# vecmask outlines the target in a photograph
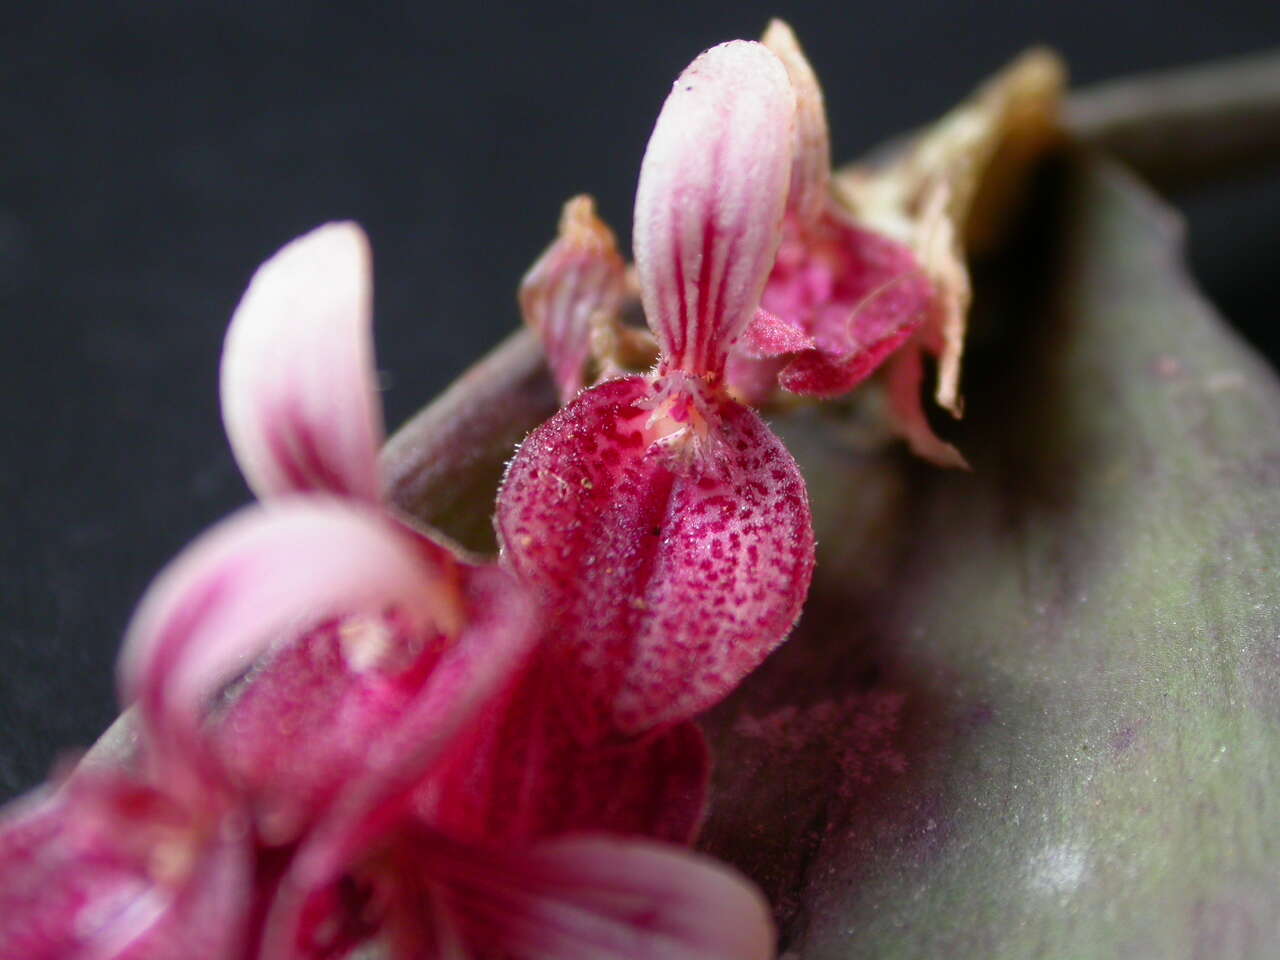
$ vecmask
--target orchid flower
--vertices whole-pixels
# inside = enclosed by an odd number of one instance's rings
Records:
[[[383,905],[388,930],[420,929],[423,920],[397,912],[417,895],[436,902],[442,881],[423,869],[422,857],[392,861],[368,851],[387,844],[402,850],[404,830],[414,831],[419,845],[481,851],[512,842],[516,857],[534,856],[539,838],[596,830],[689,843],[704,813],[709,760],[701,732],[689,722],[607,749],[583,750],[539,708],[554,678],[533,667],[520,672],[431,765],[407,765],[415,774],[391,779],[364,777],[303,841],[296,863],[285,872],[268,924],[268,947],[282,955],[321,955],[359,925],[337,891],[355,881]],[[266,498],[322,490],[363,502],[378,501],[376,450],[382,437],[381,413],[373,383],[368,247],[357,227],[327,226],[291,243],[258,271],[233,319],[223,358],[223,414],[239,461],[251,486]],[[293,785],[287,797],[276,791],[258,819],[265,836],[280,844],[296,837],[330,787],[325,764],[360,755],[411,695],[375,672],[376,697],[366,681],[371,649],[412,676],[423,667],[404,666],[404,649],[385,651],[394,623],[336,620],[277,653],[245,686],[210,733],[224,764],[259,797],[267,785],[284,779]],[[417,534],[420,547],[442,573],[444,601],[481,586],[490,596],[451,618],[465,632],[488,610],[491,628],[533,629],[537,618],[526,607],[524,619],[498,613],[524,593],[502,567],[464,563],[425,535]],[[271,735],[284,719],[319,750]],[[753,905],[754,930],[768,929]],[[360,914],[376,907],[360,899]],[[650,856],[641,844],[634,856]]]
[[[384,433],[372,352],[372,282],[368,242],[358,227],[350,223],[327,225],[287,245],[257,271],[236,312],[227,335],[222,364],[222,398],[227,433],[249,485],[265,498],[320,490],[365,502],[379,502],[377,451]],[[444,793],[453,820],[474,821],[458,810],[492,804],[489,794],[477,795],[477,766],[503,782],[526,782],[529,808],[522,814],[508,806],[502,819],[508,830],[529,838],[565,825],[647,833],[619,794],[595,794],[596,814],[550,802],[557,786],[591,797],[587,784],[608,782],[625,755],[629,769],[647,771],[645,790],[668,796],[667,778],[679,780],[684,801],[678,814],[659,814],[684,824],[678,831],[666,826],[652,835],[688,841],[701,815],[709,762],[699,731],[690,728],[598,755],[574,749],[557,726],[534,717],[555,677],[532,670],[504,697],[505,708],[495,710],[485,748],[462,751],[455,762],[457,785]],[[532,313],[545,306],[549,343],[569,346],[585,337],[589,310],[616,305],[623,268],[611,236],[584,199],[568,204],[559,241],[530,273],[522,296]],[[263,768],[264,751],[275,750],[285,761],[293,756],[275,737],[238,737],[236,728],[268,727],[282,699],[308,703],[346,676],[326,664],[342,661],[335,650],[341,633],[358,627],[336,624],[329,637],[316,637],[273,663],[228,713],[228,762],[250,771]],[[474,578],[508,582],[494,592],[522,592],[504,567],[463,561],[416,527],[411,529],[442,571],[441,588],[455,597]],[[560,366],[568,386],[581,383],[582,352]],[[685,753],[670,769],[699,773],[668,775],[673,749]],[[547,779],[543,789],[532,788],[531,779]],[[464,620],[455,613],[450,625],[455,631]],[[393,513],[398,524],[409,525],[409,519]]]
[[[777,260],[763,292],[761,309],[730,357],[729,381],[736,392],[751,403],[764,402],[778,385],[793,393],[829,398],[852,390],[912,336],[930,311],[934,292],[909,247],[852,222],[832,199],[829,138],[821,88],[790,27],[775,19],[764,33],[763,43],[783,61],[796,94],[797,113],[787,214]]]
[[[755,413],[728,395],[723,377],[729,350],[755,312],[778,245],[790,174],[795,98],[783,64],[760,44],[738,41],[713,48],[696,59],[677,80],[657,122],[643,162],[636,201],[634,249],[644,311],[663,353],[651,375],[614,378],[582,393],[526,439],[509,467],[501,489],[496,520],[504,561],[541,596],[548,620],[547,647],[563,720],[583,744],[630,736],[687,718],[718,701],[783,640],[797,617],[811,578],[814,548],[807,494],[795,461]]]
[[[355,782],[387,778],[390,770],[419,769],[475,712],[527,655],[533,632],[471,628],[445,643],[435,582],[440,573],[415,544],[370,510],[315,500],[296,500],[244,511],[196,541],[152,584],[129,629],[121,662],[122,702],[137,704],[141,751],[133,769],[78,770],[58,789],[17,806],[0,826],[0,957],[179,957],[204,944],[208,956],[237,956],[251,931],[256,845],[287,839],[270,837],[275,810],[298,806],[301,793],[313,822]],[[367,737],[360,751],[347,750],[338,729],[308,729],[288,747],[307,762],[275,766],[270,777],[246,787],[205,734],[205,720],[222,689],[272,646],[340,616],[381,618],[389,609],[417,662],[380,674],[371,670],[327,707]],[[276,740],[308,715],[279,709],[261,735]],[[417,687],[417,696],[406,698],[398,687]]]
[[[396,957],[426,957],[444,935],[476,949],[501,949],[509,956],[596,956],[603,943],[627,956],[764,957],[773,949],[768,912],[757,891],[729,871],[671,847],[582,835],[516,848],[457,841],[408,814],[407,792],[457,742],[529,651],[534,630],[515,631],[497,613],[511,596],[476,594],[468,628],[454,638],[442,633],[432,582],[439,572],[413,541],[370,509],[313,499],[294,499],[246,510],[194,543],[154,582],[130,626],[121,666],[122,699],[138,703],[142,748],[137,772],[86,769],[55,791],[23,802],[0,825],[0,955],[49,960],[84,956],[162,960],[190,956],[335,957],[375,934],[388,940]],[[303,689],[262,691],[254,676],[241,698],[263,699],[251,712],[260,723],[239,726],[237,744],[264,764],[248,785],[216,746],[218,693],[262,656],[288,657],[333,640],[356,662],[310,664],[330,676],[310,688],[311,673],[288,673]],[[369,663],[368,636],[341,632],[358,615],[388,626],[377,646],[396,655]],[[305,807],[309,820],[282,836],[279,810]]]

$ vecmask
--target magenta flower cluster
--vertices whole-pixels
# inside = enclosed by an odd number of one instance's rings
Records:
[[[752,407],[777,389],[825,397],[849,391],[919,328],[932,294],[907,249],[848,223],[829,199],[826,127],[815,79],[786,28],[776,24],[764,43],[730,42],[701,54],[678,79],[659,117],[643,163],[635,209],[634,274],[629,274],[606,229],[580,206],[524,284],[525,319],[540,333],[566,405],[525,440],[509,466],[495,507],[500,557],[479,563],[382,501],[378,458],[384,432],[371,348],[371,260],[366,238],[355,224],[329,224],[289,244],[257,272],[233,318],[222,358],[223,419],[238,462],[259,500],[197,540],[154,581],[129,627],[118,673],[122,703],[134,706],[139,750],[127,766],[84,766],[10,808],[0,822],[0,956],[20,958],[332,958],[374,943],[391,958],[766,958],[775,950],[768,904],[744,877],[690,850],[703,816],[711,759],[694,717],[725,696],[784,639],[799,615],[813,571],[814,544],[808,499],[796,462]],[[643,376],[598,364],[599,383],[582,390],[596,324],[615,315],[638,296],[659,357]]]

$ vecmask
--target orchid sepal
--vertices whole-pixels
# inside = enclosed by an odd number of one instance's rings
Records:
[[[371,255],[367,238],[357,224],[344,222],[324,225],[290,242],[258,269],[237,308],[227,332],[222,354],[220,390],[224,425],[234,453],[249,486],[262,499],[291,493],[324,492],[377,503],[380,491],[376,456],[385,436],[373,357]]]

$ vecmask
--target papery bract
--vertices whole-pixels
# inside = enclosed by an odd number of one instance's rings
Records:
[[[566,203],[560,221],[558,237],[526,274],[520,285],[519,300],[524,322],[538,334],[564,403],[582,389],[584,372],[590,351],[593,319],[615,317],[626,295],[626,269],[611,231],[596,215],[592,198],[580,195]]]

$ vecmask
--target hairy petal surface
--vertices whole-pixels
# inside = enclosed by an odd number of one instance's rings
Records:
[[[204,823],[162,793],[113,772],[78,773],[57,789],[16,802],[0,820],[0,956],[33,960],[160,960],[237,955],[246,933],[250,888],[248,838],[215,818]]]
[[[774,358],[794,353],[817,349],[817,343],[801,326],[760,308],[738,343],[738,347],[743,354],[754,359]]]
[[[423,883],[439,902],[434,916],[443,918],[457,939],[480,957],[500,956],[530,960],[730,960],[764,960],[773,956],[774,934],[766,901],[752,885],[738,874],[702,856],[656,844],[580,835],[540,844],[514,853],[450,844],[428,835],[419,841],[414,859]],[[399,957],[418,957],[411,944],[421,941],[422,909],[416,904],[401,928]]]
[[[224,344],[221,371],[221,398],[224,424],[235,456],[249,485],[260,498],[294,492],[323,491],[376,502],[379,496],[377,452],[383,441],[382,409],[377,392],[371,332],[372,314],[371,254],[364,232],[352,222],[325,225],[288,244],[256,272],[233,317]]]
[[[633,247],[646,315],[663,351],[665,368],[715,377],[722,373],[728,349],[752,317],[776,253],[790,174],[795,98],[781,61],[760,44],[736,40],[710,49],[694,60],[676,82],[655,125],[642,165],[635,207]]]
[[[504,556],[524,582],[540,592],[548,611],[548,656],[554,659],[563,712],[580,739],[590,743],[614,734],[633,735],[661,724],[688,718],[721,699],[783,639],[798,615],[812,573],[813,543],[807,495],[793,458],[753,411],[724,397],[706,395],[706,435],[680,450],[653,434],[649,400],[663,385],[635,377],[609,381],[585,393],[528,437],[510,466],[499,495],[497,525]]]
[[[161,751],[172,748],[180,755],[199,756],[205,748],[194,733],[211,697],[276,641],[301,636],[307,628],[347,613],[394,611],[411,635],[430,635],[438,624],[455,622],[457,597],[451,581],[429,558],[423,544],[394,527],[390,521],[373,510],[337,501],[300,498],[244,509],[198,539],[158,576],[141,603],[127,632],[119,673],[123,703],[138,701],[144,727]]]
[[[584,371],[591,348],[592,320],[597,314],[616,316],[626,295],[626,269],[612,232],[596,215],[593,198],[582,194],[567,201],[561,216],[558,237],[523,278],[518,295],[524,322],[538,334],[564,403],[582,389]]]

